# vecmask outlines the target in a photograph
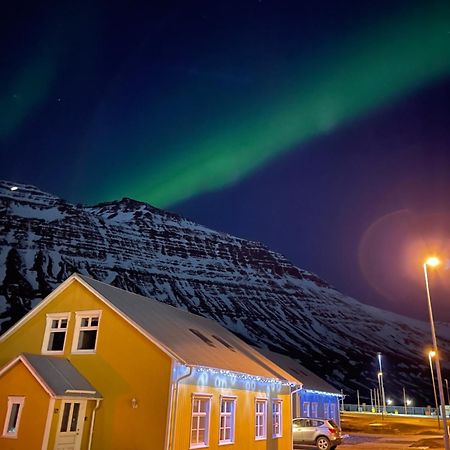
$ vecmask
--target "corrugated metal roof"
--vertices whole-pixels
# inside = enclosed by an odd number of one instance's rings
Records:
[[[216,322],[146,297],[126,291],[95,280],[91,278],[77,274],[76,276],[87,284],[102,297],[109,302],[145,333],[158,345],[178,361],[187,365],[222,369],[237,372],[263,377],[298,383],[297,377],[286,372],[280,367]]]
[[[303,389],[323,392],[335,394],[341,394],[337,389],[302,365],[297,360],[281,354],[270,351],[266,349],[257,349],[268,358],[281,367],[287,372],[298,379],[303,383]]]
[[[81,373],[67,359],[51,356],[25,353],[21,355],[41,379],[45,383],[55,396],[94,398],[102,398],[101,394],[97,391]]]

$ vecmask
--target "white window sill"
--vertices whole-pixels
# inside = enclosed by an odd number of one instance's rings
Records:
[[[75,350],[70,353],[74,354],[95,354],[96,352],[96,350]]]
[[[16,439],[18,438],[18,434],[16,433],[14,434],[4,434],[0,437],[5,438],[12,439]]]
[[[191,444],[190,449],[207,448],[210,446],[206,444]]]
[[[258,441],[267,440],[267,437],[265,436],[263,437],[255,437],[255,441]]]
[[[231,445],[235,443],[234,441],[226,441],[220,442],[220,440],[218,445],[220,446]]]

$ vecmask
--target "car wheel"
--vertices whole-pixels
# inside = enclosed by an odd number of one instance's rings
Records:
[[[316,440],[316,446],[318,450],[330,450],[330,441],[324,436],[319,436]]]

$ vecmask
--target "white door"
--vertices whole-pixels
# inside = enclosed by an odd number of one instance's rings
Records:
[[[59,414],[59,420],[55,444],[55,450],[80,450],[83,430],[85,410],[86,410],[86,400],[71,400],[69,401],[63,401]]]

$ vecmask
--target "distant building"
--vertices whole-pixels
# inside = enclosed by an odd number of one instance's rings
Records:
[[[292,449],[291,410],[291,393],[302,385],[297,376],[292,375],[213,321],[79,275],[72,275],[20,321],[0,338],[0,449],[17,450],[181,450],[203,448],[217,450],[225,445],[231,450]]]
[[[292,376],[298,379],[302,382],[302,388],[293,395],[293,418],[300,417],[304,417],[333,419],[340,425],[340,413],[339,402],[342,395],[337,389],[303,366],[296,360],[287,356],[276,353],[267,350],[257,349],[262,353],[282,368]]]

